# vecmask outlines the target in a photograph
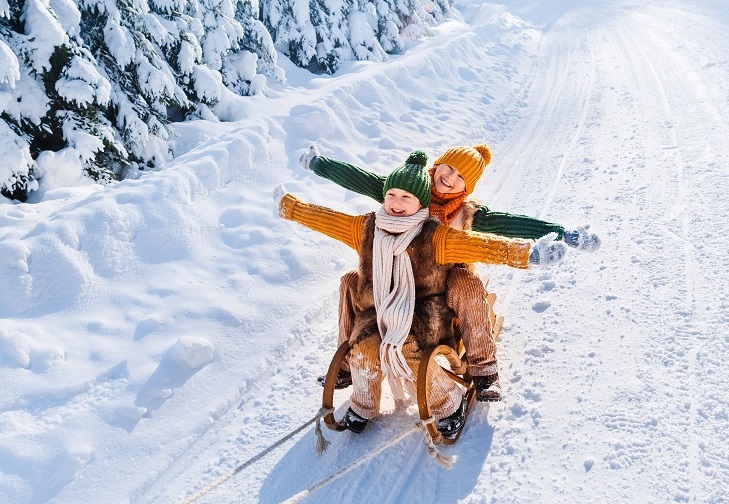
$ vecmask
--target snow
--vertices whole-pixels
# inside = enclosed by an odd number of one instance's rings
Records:
[[[457,4],[458,15],[386,62],[346,62],[334,76],[311,74],[285,63],[287,83],[270,82],[266,92],[240,100],[232,122],[193,121],[176,125],[175,159],[160,168],[112,185],[74,185],[48,175],[35,203],[0,202],[0,503],[168,503],[188,501],[222,478],[229,478],[194,501],[199,503],[282,502],[298,494],[304,502],[727,502],[729,413],[729,274],[724,233],[728,228],[729,6],[713,0],[550,2],[513,1],[504,4]],[[392,442],[417,421],[416,407],[396,410],[388,399],[382,416],[359,435],[323,430],[332,446],[318,457],[313,425],[278,443],[316,415],[322,400],[316,377],[325,372],[335,348],[339,277],[357,264],[356,254],[339,243],[278,218],[271,191],[280,182],[298,197],[354,214],[375,210],[376,203],[343,190],[298,167],[298,153],[315,141],[322,153],[385,173],[402,163],[410,151],[423,148],[433,159],[447,147],[486,141],[494,157],[475,192],[491,209],[534,215],[573,228],[589,222],[602,239],[602,247],[592,254],[571,249],[562,264],[528,271],[482,266],[505,321],[498,346],[505,401],[476,405],[458,442],[440,452],[457,458],[453,471],[434,463],[417,431]],[[74,164],[66,150],[44,167]],[[347,390],[335,394],[339,417],[346,408]],[[361,464],[314,490],[310,490],[353,463]]]
[[[10,181],[14,176],[10,166],[30,166],[32,162],[32,158],[28,146],[4,123],[0,125],[0,156],[5,162],[0,167],[0,181]]]
[[[7,86],[12,90],[15,86],[16,82],[20,79],[19,63],[16,56],[8,46],[4,42],[0,41],[0,72],[0,90]],[[4,107],[0,101],[0,110],[4,110]]]
[[[212,103],[219,101],[223,92],[224,88],[220,74],[211,70],[207,67],[202,65],[196,65],[192,73],[192,78],[195,83],[196,94],[203,100]]]
[[[50,60],[52,53],[56,46],[60,46],[67,42],[68,37],[58,19],[49,10],[49,2],[44,0],[29,0],[26,4],[24,12],[26,35],[31,37],[27,44],[28,49],[32,63],[32,67],[37,73],[50,68]],[[73,16],[71,9],[66,9],[67,3],[58,1],[54,3],[60,8],[65,21],[70,23]]]
[[[48,4],[56,15],[65,32],[70,36],[78,36],[78,29],[81,18],[81,14],[75,3],[71,0],[49,0]]]
[[[127,28],[121,25],[118,13],[108,16],[107,22],[104,28],[104,39],[114,59],[118,62],[120,66],[125,66],[133,61],[135,56],[136,51],[132,42],[133,36]]]
[[[111,85],[107,79],[101,75],[93,65],[75,56],[64,73],[64,79],[59,80],[56,84],[56,89],[60,95],[66,100],[70,102],[74,102],[80,105],[86,105],[94,102],[104,105],[108,103],[111,93]]]

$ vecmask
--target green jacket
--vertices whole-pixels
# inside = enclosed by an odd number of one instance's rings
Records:
[[[563,226],[522,215],[491,211],[488,207],[479,204],[473,218],[472,230],[480,232],[490,233],[513,238],[537,239],[551,232],[557,232],[557,239],[562,239],[565,231]],[[383,202],[383,190],[386,177],[369,172],[353,165],[322,156],[317,156],[312,161],[312,169],[315,174],[334,182],[348,190],[367,196],[381,203]]]

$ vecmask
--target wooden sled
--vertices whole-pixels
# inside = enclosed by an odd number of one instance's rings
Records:
[[[435,444],[452,445],[460,437],[460,433],[453,438],[447,438],[441,435],[437,429],[434,422],[429,421],[431,417],[431,411],[427,396],[427,381],[428,371],[431,366],[440,366],[437,357],[442,355],[448,363],[448,367],[441,366],[448,377],[465,387],[464,397],[467,401],[466,420],[473,406],[476,396],[472,378],[466,371],[467,365],[463,343],[459,342],[457,350],[448,345],[439,345],[425,351],[419,369],[417,380],[417,400],[420,419],[425,422]],[[329,366],[325,380],[322,401],[322,406],[327,409],[334,409],[334,394],[336,378],[339,371],[351,348],[348,342],[344,342],[337,350]],[[503,317],[496,315],[493,308],[497,294],[489,293],[486,298],[489,306],[489,318],[492,335],[495,341],[499,334],[503,323]],[[336,420],[333,413],[329,413],[323,417],[325,425],[331,430],[342,431],[348,428]]]

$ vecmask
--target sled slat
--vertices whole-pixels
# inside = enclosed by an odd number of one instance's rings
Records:
[[[486,297],[486,302],[489,308],[489,312],[488,314],[490,325],[492,328],[495,326],[496,320],[496,315],[494,309],[494,305],[496,298],[496,293],[489,293]]]
[[[498,316],[494,325],[492,325],[492,337],[495,341],[498,337],[503,324],[504,318],[503,316]]]

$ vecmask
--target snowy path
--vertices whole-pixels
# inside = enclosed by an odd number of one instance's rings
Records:
[[[696,53],[688,47],[711,47],[706,39],[726,50],[720,26],[710,19],[663,7],[602,17],[599,10],[574,22],[565,15],[544,38],[556,40],[556,46],[545,45],[545,81],[536,81],[533,89],[553,90],[532,109],[526,130],[537,133],[515,143],[518,156],[510,156],[521,168],[503,184],[513,189],[510,199],[547,218],[586,212],[607,231],[599,267],[590,266],[589,257],[572,257],[565,267],[573,271],[570,279],[553,274],[525,292],[520,285],[518,299],[538,298],[540,291],[569,286],[561,303],[551,303],[552,320],[539,327],[525,323],[515,327],[519,345],[503,345],[517,355],[522,345],[529,368],[512,391],[524,396],[519,415],[504,414],[503,439],[495,439],[491,455],[502,454],[508,470],[495,472],[488,485],[491,496],[515,496],[521,502],[544,497],[544,485],[534,475],[562,475],[551,479],[552,492],[587,498],[598,488],[610,488],[612,496],[627,502],[642,493],[658,502],[675,501],[722,502],[729,472],[724,462],[727,448],[717,441],[727,436],[725,378],[710,356],[727,355],[726,277],[720,265],[728,259],[716,230],[726,229],[727,204],[714,188],[726,186],[727,143],[721,141],[727,125],[727,93],[718,87],[726,80],[726,68],[715,69],[717,55]],[[581,292],[592,301],[583,305],[584,314],[571,312],[569,298]],[[509,310],[511,320],[528,321],[528,314],[514,302]],[[554,172],[533,173],[545,160],[552,160]],[[529,421],[541,428],[532,434],[524,434]],[[603,463],[613,471],[604,474],[592,469]],[[585,478],[568,477],[583,465]],[[544,207],[539,199],[547,188],[551,189]],[[528,421],[510,420],[510,416],[530,416]],[[584,424],[592,425],[586,439]],[[583,363],[575,370],[574,359]]]
[[[547,28],[525,84],[512,90],[524,121],[501,124],[512,129],[494,145],[496,164],[482,197],[493,206],[561,221],[568,215],[598,223],[605,241],[599,255],[572,254],[562,268],[533,273],[491,272],[493,289],[504,293],[497,306],[508,315],[500,349],[508,397],[505,403],[477,409],[458,446],[444,450],[461,458],[453,474],[432,464],[416,435],[380,456],[379,460],[319,491],[311,502],[349,502],[364,493],[377,502],[521,502],[596,501],[594,496],[605,493],[612,501],[677,502],[725,502],[729,476],[725,438],[729,435],[727,377],[721,366],[728,349],[726,250],[720,230],[726,230],[727,204],[720,188],[727,188],[727,54],[726,21],[680,8],[625,5],[570,11]],[[256,500],[273,503],[288,496],[275,490],[295,477],[302,489],[327,476],[409,426],[407,415],[396,414],[355,439],[349,434],[325,433],[335,444],[318,462],[312,454],[313,436],[308,435],[287,452],[283,451],[204,502],[234,501],[243,489],[261,488]],[[463,90],[475,102],[487,100],[487,89]],[[306,394],[312,413],[317,395]],[[475,127],[464,136],[476,138],[481,134]],[[309,373],[324,368],[318,358]],[[579,298],[581,310],[571,309]],[[293,476],[304,467],[306,476]]]

